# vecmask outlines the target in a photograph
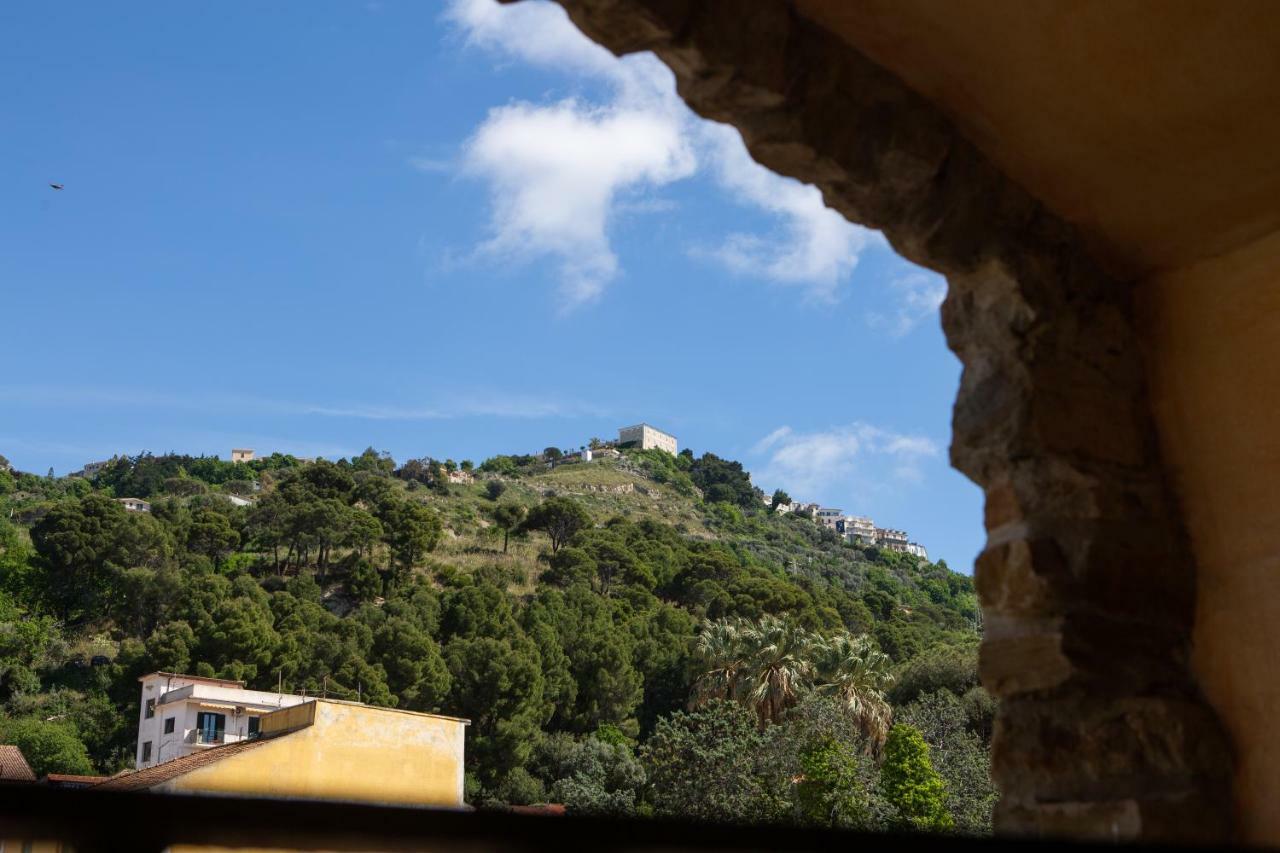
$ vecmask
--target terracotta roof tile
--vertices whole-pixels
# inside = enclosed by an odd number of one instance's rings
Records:
[[[36,782],[36,777],[21,751],[16,745],[0,745],[0,781],[19,782]]]
[[[43,781],[54,786],[72,787],[93,785],[106,780],[112,777],[102,776],[81,775],[67,774],[58,774],[50,773],[45,776]]]
[[[94,785],[94,789],[131,791],[150,788],[204,766],[247,752],[275,739],[275,737],[264,737],[215,747],[185,756],[151,767],[116,775]],[[287,732],[276,737],[287,736]]]

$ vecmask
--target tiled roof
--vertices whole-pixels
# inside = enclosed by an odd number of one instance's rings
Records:
[[[14,745],[0,745],[0,781],[19,782],[36,782],[36,777],[19,748]]]
[[[46,775],[43,781],[51,785],[65,787],[75,787],[93,785],[106,780],[111,777],[103,776],[95,776],[64,774],[55,774],[51,773]]]
[[[519,814],[539,816],[565,816],[567,807],[563,804],[538,804],[536,805],[518,805],[509,807],[509,811]]]
[[[93,786],[95,789],[132,791],[150,788],[202,767],[243,753],[259,747],[276,738],[258,738],[211,748],[159,764],[155,766],[113,776]]]

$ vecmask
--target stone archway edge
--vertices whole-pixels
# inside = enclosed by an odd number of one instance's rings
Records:
[[[1096,838],[1215,842],[1231,838],[1230,747],[1188,670],[1188,651],[1194,605],[1195,567],[1159,454],[1127,283],[1112,278],[1090,259],[1075,231],[993,166],[936,107],[843,41],[800,17],[784,0],[558,0],[579,28],[618,55],[651,50],[675,72],[679,93],[698,114],[738,127],[753,157],[768,168],[819,187],[827,203],[851,221],[880,230],[905,258],[946,275],[950,287],[942,316],[948,343],[965,367],[953,419],[952,464],[985,489],[988,541],[974,571],[986,618],[981,660],[982,682],[1002,700],[993,745],[993,773],[1003,793],[995,824],[1000,832]]]

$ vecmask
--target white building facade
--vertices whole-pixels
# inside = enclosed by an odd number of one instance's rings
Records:
[[[906,553],[919,558],[927,560],[928,556],[927,549],[922,544],[911,542],[906,547]]]
[[[646,424],[642,423],[634,426],[620,428],[618,432],[618,445],[633,445],[642,450],[657,449],[665,451],[674,456],[678,451],[677,439],[671,435]]]
[[[849,541],[867,545],[873,544],[876,540],[876,527],[873,520],[868,517],[852,516],[846,516],[843,520],[844,526],[843,533]]]
[[[141,677],[141,703],[135,759],[136,769],[143,769],[220,745],[248,739],[258,734],[258,719],[265,713],[307,701],[306,697],[245,689],[243,682],[163,672],[155,672]]]
[[[844,514],[842,509],[822,507],[818,509],[816,514],[817,520],[825,526],[833,530],[838,529],[844,518]]]

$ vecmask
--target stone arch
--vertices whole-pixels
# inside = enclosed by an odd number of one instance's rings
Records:
[[[946,275],[950,287],[942,315],[948,343],[965,367],[953,419],[952,463],[985,490],[988,542],[974,569],[987,624],[979,668],[985,685],[1002,700],[993,745],[993,772],[1003,794],[995,820],[999,832],[1124,839],[1221,841],[1231,836],[1231,751],[1217,719],[1198,690],[1188,662],[1195,599],[1195,566],[1160,453],[1135,326],[1132,285],[1094,263],[1080,235],[986,159],[939,110],[885,69],[777,0],[558,0],[581,30],[617,54],[651,50],[675,72],[679,93],[698,114],[737,126],[754,158],[772,170],[818,186],[828,204],[853,222],[881,230],[903,257]]]

